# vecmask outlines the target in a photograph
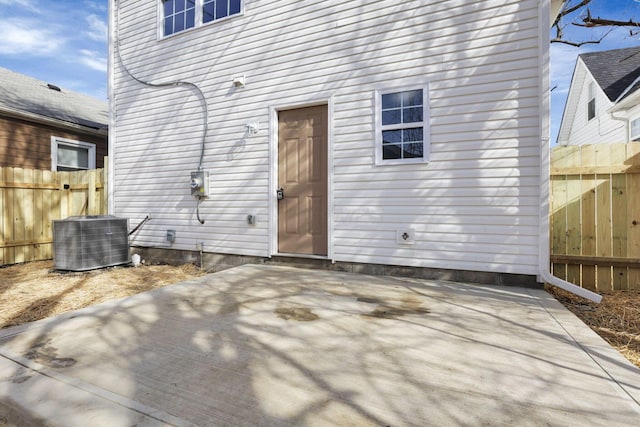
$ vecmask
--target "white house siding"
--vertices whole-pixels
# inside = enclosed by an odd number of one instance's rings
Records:
[[[627,126],[625,121],[616,120],[606,111],[614,105],[595,81],[591,75],[585,68],[580,59],[577,66],[581,67],[583,76],[573,90],[577,90],[579,95],[572,122],[570,121],[570,128],[566,142],[560,141],[562,145],[577,145],[611,143],[624,143],[628,141],[627,134]],[[587,111],[587,106],[589,98],[588,87],[590,82],[594,82],[596,98],[596,113],[595,118],[588,120]],[[620,113],[615,115],[620,117]]]
[[[135,236],[134,244],[163,247],[166,229],[176,229],[175,249],[194,250],[198,241],[205,241],[205,251],[263,256],[271,254],[270,199],[275,196],[275,183],[270,182],[270,167],[276,154],[270,135],[270,108],[331,99],[331,228],[330,254],[334,261],[361,262],[529,274],[537,273],[540,152],[538,0],[436,1],[355,0],[343,2],[245,0],[244,15],[158,40],[156,0],[122,1],[119,33],[122,58],[132,73],[142,79],[160,83],[177,79],[198,83],[207,98],[210,120],[203,168],[211,173],[211,197],[201,204],[200,213],[207,223],[200,225],[195,218],[196,204],[189,191],[189,172],[197,169],[202,131],[202,110],[196,93],[185,87],[162,89],[144,87],[128,78],[116,60],[114,67],[115,133],[114,152],[114,213],[136,221],[151,212],[152,218]],[[374,166],[374,90],[420,85],[429,84],[431,124],[431,163],[383,166]],[[415,230],[415,244],[398,244],[396,231]],[[245,123],[260,122],[259,134],[246,137]],[[246,75],[246,88],[232,88],[233,75]],[[257,214],[257,226],[247,226],[246,214]]]

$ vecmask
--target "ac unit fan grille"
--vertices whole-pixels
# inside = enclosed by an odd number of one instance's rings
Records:
[[[59,270],[82,271],[129,263],[128,220],[111,216],[89,216],[85,217],[72,217],[62,220],[53,220],[54,268]]]

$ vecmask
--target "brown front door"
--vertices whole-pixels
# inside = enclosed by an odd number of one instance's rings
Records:
[[[327,105],[279,111],[278,164],[278,186],[283,189],[283,198],[278,201],[278,251],[282,253],[319,255],[327,255],[328,240],[327,201]]]

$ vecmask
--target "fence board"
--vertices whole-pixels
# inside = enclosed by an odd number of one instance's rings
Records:
[[[618,289],[636,289],[640,287],[640,143],[625,144],[589,145],[566,147],[556,147],[552,150],[551,203],[551,254],[554,274],[586,288],[601,290]],[[561,264],[566,264],[566,277],[558,273]],[[560,184],[564,179],[566,183],[565,189]],[[559,219],[565,216],[565,225]]]
[[[596,175],[596,225],[596,255],[600,257],[612,257],[612,227],[611,204],[611,176],[607,175]],[[597,266],[597,270],[596,285],[598,289],[611,289],[612,285],[612,266]]]
[[[52,240],[52,221],[70,216],[106,214],[108,203],[106,192],[106,173],[103,169],[89,171],[69,172],[57,172],[6,167],[0,169],[0,210],[2,214],[0,221],[0,265],[4,265],[37,260],[51,259],[53,255]]]
[[[14,189],[10,188],[5,188],[4,201],[5,208],[3,211],[3,221],[4,227],[3,242],[10,242],[15,240],[13,232],[14,204]],[[3,262],[6,264],[13,263],[15,259],[15,248],[11,246],[3,248],[4,256]],[[13,168],[5,168],[3,171],[4,182],[11,183],[9,182],[14,182],[14,172]]]
[[[631,195],[640,195],[640,174],[627,175],[627,194],[629,195],[627,207],[627,256],[631,258],[636,258],[640,257],[640,217],[638,216],[640,207],[640,201],[638,197],[634,197]],[[633,289],[638,288],[640,283],[640,268],[628,268],[628,288]]]
[[[565,176],[554,177],[551,181],[551,191],[554,196],[551,202],[551,254],[567,254],[566,223],[567,187],[567,181]],[[555,276],[566,280],[567,276],[567,265],[563,263],[552,263],[552,270]]]

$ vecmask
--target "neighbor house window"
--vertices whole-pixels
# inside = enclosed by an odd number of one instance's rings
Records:
[[[630,121],[630,140],[633,141],[640,141],[640,118],[636,118],[636,119]]]
[[[96,148],[95,144],[56,137],[52,137],[51,148],[52,170],[57,171],[69,171],[95,169],[96,165]]]
[[[428,87],[421,87],[404,90],[380,91],[376,92],[376,131],[377,135],[376,164],[412,163],[428,161],[429,149],[428,106]]]
[[[241,0],[162,0],[162,7],[163,13],[162,17],[163,35],[166,36],[199,26],[203,24],[241,13]]]
[[[595,104],[595,86],[593,82],[590,82],[588,88],[588,96],[587,113],[587,117],[588,121],[594,118],[595,118],[596,113]]]

